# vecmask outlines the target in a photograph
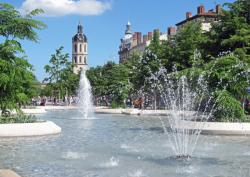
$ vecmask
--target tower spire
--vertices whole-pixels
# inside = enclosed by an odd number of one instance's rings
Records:
[[[132,34],[131,28],[131,24],[129,20],[126,26],[126,29],[125,34]]]
[[[83,28],[81,22],[79,21],[77,29],[77,33],[78,33],[82,34],[83,32]]]

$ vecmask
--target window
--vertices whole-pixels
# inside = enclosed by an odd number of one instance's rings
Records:
[[[80,52],[82,52],[82,44],[80,44]]]
[[[79,63],[82,63],[82,57],[80,55],[79,59]]]
[[[75,53],[77,53],[77,45],[76,43],[74,47],[75,49]]]
[[[85,43],[84,48],[84,52],[88,51],[87,50],[87,47]]]
[[[84,58],[84,64],[86,64],[86,55]]]
[[[77,57],[74,57],[74,63],[77,63]]]

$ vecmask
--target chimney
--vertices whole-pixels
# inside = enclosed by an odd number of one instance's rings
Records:
[[[148,39],[148,35],[143,35],[143,42],[145,45]]]
[[[156,29],[155,28],[154,33],[158,33],[160,36],[160,29]]]
[[[142,36],[141,32],[137,32],[136,35],[137,33],[137,43],[140,44],[141,44],[142,40]]]
[[[153,33],[152,32],[148,32],[148,40],[152,40]]]
[[[221,13],[221,5],[217,4],[219,5],[216,5],[216,12],[217,14]]]
[[[197,14],[201,14],[205,12],[205,8],[202,4],[201,6],[197,7]]]
[[[136,46],[137,44],[137,36],[135,32],[133,35],[133,45]]]
[[[133,41],[136,41],[137,40],[136,33],[134,33],[133,36]]]
[[[173,35],[177,32],[176,31],[175,27],[168,27],[168,35]]]
[[[192,17],[192,13],[190,12],[186,12],[186,19],[188,19]]]

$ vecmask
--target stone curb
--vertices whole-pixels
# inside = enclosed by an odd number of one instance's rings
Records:
[[[26,123],[22,123],[4,124],[0,124],[0,137],[16,137],[35,136],[40,136],[53,134],[57,134],[61,132],[61,128],[54,123],[50,121],[45,121],[47,122]]]

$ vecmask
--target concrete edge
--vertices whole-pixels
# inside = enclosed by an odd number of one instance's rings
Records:
[[[22,109],[22,112],[25,114],[42,114],[48,112],[44,109],[40,108],[36,108],[32,109]]]
[[[76,106],[64,106],[56,105],[58,106],[45,105],[47,106],[40,106],[39,109],[41,107],[42,109],[49,110],[75,110],[79,108]]]
[[[249,136],[250,134],[250,123],[239,123],[221,122],[201,122],[183,121],[185,122],[180,124],[183,124],[177,127],[176,125],[176,127],[177,129],[182,127],[183,128],[186,130],[190,131],[193,130],[201,130],[201,134],[210,135],[217,135],[244,136]]]
[[[18,137],[37,136],[42,136],[47,135],[58,134],[61,132],[61,128],[54,123],[50,121],[44,121],[46,122],[27,123],[22,123],[4,124],[0,124],[0,137]]]
[[[0,177],[21,177],[21,176],[17,174],[17,173],[11,170],[7,169],[0,169]]]
[[[116,109],[108,108],[95,108],[95,110],[94,112],[98,114],[117,114],[134,115],[151,116],[167,116],[172,114],[173,112],[174,111],[168,110],[142,110],[134,108],[128,108],[124,109],[120,108]],[[196,113],[193,111],[186,111],[185,114],[189,114],[191,116]]]

